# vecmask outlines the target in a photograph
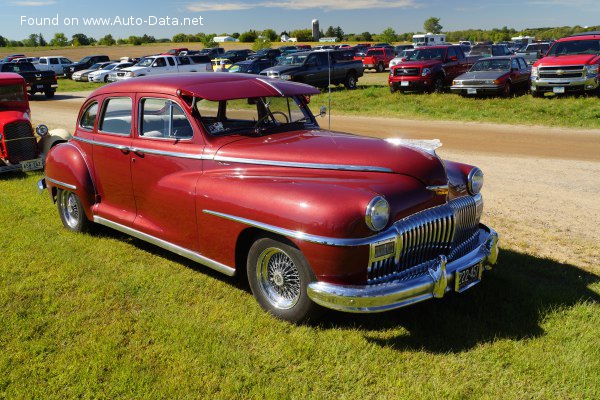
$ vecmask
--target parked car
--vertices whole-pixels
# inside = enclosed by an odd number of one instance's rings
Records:
[[[87,69],[81,70],[73,73],[71,77],[71,79],[75,81],[86,82],[88,81],[88,77],[90,73],[97,71],[110,65],[115,63],[112,61],[108,62],[105,62],[97,63],[91,66]]]
[[[231,73],[239,73],[260,74],[260,72],[273,66],[273,60],[269,59],[256,59],[250,60],[241,61],[232,65],[227,71]]]
[[[407,60],[410,55],[414,50],[415,49],[404,49],[401,54],[390,61],[389,66],[390,68],[398,64]]]
[[[323,88],[328,87],[330,83],[336,85],[342,84],[348,89],[355,89],[358,82],[358,78],[363,76],[362,62],[352,59],[353,52],[345,50],[336,51],[332,50],[330,51],[321,51],[299,52],[290,55],[281,60],[276,66],[263,70],[260,74],[268,77],[304,83]]]
[[[264,58],[275,60],[277,59],[277,57],[281,56],[281,50],[277,49],[260,49],[255,53],[249,56],[248,59],[266,59]]]
[[[4,63],[9,62],[17,58],[22,58],[26,55],[19,53],[16,54],[10,54],[4,57],[1,62]]]
[[[204,72],[213,70],[210,61],[207,63],[195,63],[193,60],[194,57],[199,57],[203,60],[207,60],[208,56],[180,56],[178,57],[161,55],[145,57],[133,66],[115,72],[115,75],[109,74],[108,81],[111,81],[113,77],[117,80],[122,80],[149,75],[168,74],[191,72]]]
[[[213,48],[206,48],[202,50],[200,50],[197,54],[210,57],[209,58],[209,59],[213,59],[220,56],[225,53],[225,52],[224,48],[220,47],[215,47]],[[188,54],[189,56],[189,51]]]
[[[24,57],[20,58],[16,58],[11,61],[12,62],[18,63],[22,63],[26,62],[34,64],[34,66],[38,64],[39,62],[39,57]]]
[[[40,71],[50,70],[55,72],[57,76],[64,76],[64,68],[70,66],[74,63],[69,59],[62,56],[41,56],[36,67]]]
[[[93,65],[97,63],[104,62],[110,62],[109,56],[104,55],[94,55],[90,56],[86,56],[76,63],[72,64],[69,66],[65,66],[63,70],[65,77],[70,78],[74,72],[75,72],[87,69]]]
[[[506,45],[479,44],[472,47],[469,53],[469,57],[476,57],[481,58],[485,57],[500,56],[509,55],[513,54]]]
[[[108,82],[108,78],[110,73],[116,71],[122,70],[122,69],[130,67],[134,65],[132,62],[116,62],[103,66],[105,67],[90,72],[88,75],[88,82]]]
[[[432,146],[403,145],[401,141],[356,136],[322,130],[308,108],[307,97],[320,92],[309,85],[241,74],[190,74],[154,76],[120,82],[97,89],[83,103],[70,145],[57,146],[48,153],[44,177],[38,184],[56,204],[64,228],[78,233],[102,224],[173,252],[230,276],[244,272],[259,304],[276,317],[296,323],[317,316],[321,306],[348,312],[380,312],[470,289],[482,279],[484,271],[497,261],[498,234],[481,223],[483,173],[475,166],[440,160]]]
[[[534,97],[541,96],[547,92],[558,94],[571,93],[591,93],[600,90],[599,72],[600,62],[600,32],[589,32],[560,39],[555,41],[544,57],[534,63],[531,74],[531,93]]]
[[[0,76],[0,172],[22,171],[24,172],[43,169],[44,163],[44,156],[50,148],[69,139],[70,135],[65,130],[55,130],[48,132],[48,128],[43,125],[38,126],[35,134],[31,122],[31,113],[27,96],[27,83],[23,77],[15,73],[8,73],[2,72]]]
[[[58,87],[56,75],[53,71],[38,71],[33,64],[25,62],[21,63],[8,62],[6,63],[0,64],[0,72],[5,72],[16,73],[20,75],[25,79],[27,90],[30,95],[34,95],[37,93],[44,93],[47,98],[53,98]]]
[[[398,57],[406,50],[410,49],[414,49],[414,45],[412,44],[405,44],[401,45],[398,45],[394,46],[394,54]]]
[[[220,59],[224,59],[229,60],[231,64],[241,61],[245,60],[254,54],[253,50],[246,49],[241,50],[231,50],[224,53],[218,57],[212,60],[213,64],[216,60],[220,61]]]
[[[459,45],[441,45],[439,46],[428,46],[415,48],[405,61],[399,63],[391,68],[388,82],[391,92],[399,91],[418,91],[441,92],[445,90],[457,76],[469,70],[474,63],[480,57],[466,57],[462,49]]]
[[[171,49],[164,53],[160,53],[163,55],[167,55],[178,56],[182,54],[182,52],[185,52],[186,55],[188,51],[189,53],[189,49],[184,47],[181,48],[175,48]]]
[[[356,60],[360,60],[363,64],[364,69],[373,69],[377,72],[384,72],[389,66],[390,61],[395,57],[392,47],[372,47],[367,50],[365,56],[355,56],[354,59]]]
[[[501,94],[506,97],[510,96],[517,90],[527,90],[529,87],[530,73],[530,69],[523,57],[517,56],[501,56],[481,59],[476,62],[467,73],[460,75],[454,79],[451,88],[452,92],[464,95],[496,95]]]

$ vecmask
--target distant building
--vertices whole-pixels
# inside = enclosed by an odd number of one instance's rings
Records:
[[[213,38],[214,42],[218,43],[229,42],[236,42],[239,40],[229,36],[217,36]]]
[[[320,38],[319,22],[317,19],[313,19],[312,22],[312,31],[313,41],[317,42]]]
[[[288,42],[290,38],[287,34],[282,34],[280,38],[281,42]]]
[[[324,37],[317,40],[320,42],[337,42],[339,39],[336,37]]]

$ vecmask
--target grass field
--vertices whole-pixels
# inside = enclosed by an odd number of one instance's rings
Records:
[[[387,74],[366,72],[364,77],[359,79],[358,89],[351,91],[333,87],[331,97],[332,112],[343,115],[358,115],[433,120],[446,120],[484,122],[507,124],[553,126],[600,129],[600,100],[597,96],[581,97],[570,96],[560,97],[534,98],[528,94],[522,93],[508,99],[499,97],[481,98],[464,98],[452,93],[436,94],[412,94],[390,93],[387,84]],[[59,79],[59,92],[67,92],[92,90],[103,85],[99,83],[77,82],[67,79]],[[328,92],[312,97],[313,106],[328,105]]]
[[[139,241],[106,229],[92,235],[70,233],[63,229],[55,208],[46,194],[39,196],[34,186],[42,173],[0,175],[0,250],[0,398],[216,398],[415,399],[600,399],[600,278],[578,267],[536,257],[517,245],[504,247],[497,267],[472,291],[393,312],[370,316],[329,313],[325,324],[297,327],[271,318],[260,309],[243,281],[228,278]],[[487,221],[501,232],[509,228],[493,218]]]

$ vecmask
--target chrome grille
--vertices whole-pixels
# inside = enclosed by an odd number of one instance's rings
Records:
[[[579,78],[584,76],[584,66],[580,65],[576,66],[560,66],[544,67],[540,67],[538,72],[540,78],[549,78],[553,79],[564,78]]]
[[[420,72],[420,68],[407,68],[401,67],[395,69],[395,76],[418,76]]]
[[[467,196],[453,200],[446,204],[423,211],[399,221],[394,224],[399,251],[385,259],[371,262],[368,269],[367,279],[369,283],[375,283],[391,279],[407,279],[424,274],[440,255],[444,255],[451,261],[464,255],[473,250],[478,241],[478,230],[483,204],[481,195],[475,197]]]
[[[18,122],[6,125],[4,132],[4,139],[6,147],[8,160],[13,164],[17,164],[23,161],[34,159],[37,155],[37,146],[31,125],[26,122]]]

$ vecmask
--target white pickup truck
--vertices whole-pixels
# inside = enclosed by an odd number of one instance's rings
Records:
[[[176,73],[199,72],[212,72],[212,65],[208,57],[205,62],[196,62],[192,56],[179,56],[157,55],[155,56],[149,56],[142,59],[135,65],[110,74],[107,81],[117,81],[137,77],[151,75]]]
[[[74,63],[69,59],[65,57],[61,56],[44,56],[40,57],[38,63],[35,64],[36,69],[43,71],[48,70],[53,71],[59,76],[63,76],[64,74],[63,68],[70,65]]]

